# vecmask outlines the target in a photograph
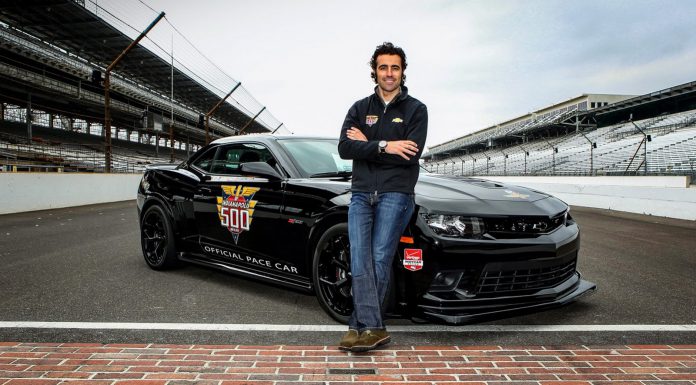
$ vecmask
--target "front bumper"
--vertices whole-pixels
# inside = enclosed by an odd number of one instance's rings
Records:
[[[414,245],[402,245],[402,248],[421,248],[423,255],[423,268],[416,272],[401,270],[401,293],[407,314],[450,324],[462,324],[493,318],[498,318],[565,305],[596,290],[596,285],[583,279],[576,267],[580,239],[577,225],[572,224],[536,238],[508,240],[457,240],[437,238],[420,226],[416,231]]]
[[[429,293],[424,296],[418,306],[422,315],[427,318],[450,324],[462,324],[494,318],[501,318],[507,316],[557,307],[568,304],[586,295],[593,293],[596,289],[596,284],[582,279],[580,272],[575,272],[571,278],[552,288],[540,291],[532,295],[501,297],[490,299],[462,300],[444,300]]]

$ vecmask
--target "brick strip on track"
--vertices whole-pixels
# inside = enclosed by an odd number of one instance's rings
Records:
[[[404,384],[453,384],[458,383],[498,385],[587,385],[591,384],[624,385],[696,385],[696,345],[536,346],[406,346],[390,345],[385,348],[366,353],[345,353],[329,346],[295,346],[201,345],[37,343],[0,342],[0,385],[235,385],[239,384],[274,385],[297,383],[312,384]],[[359,374],[350,374],[352,368]]]

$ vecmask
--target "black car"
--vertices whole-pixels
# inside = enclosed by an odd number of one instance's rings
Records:
[[[143,254],[148,265],[154,269],[164,269],[186,261],[309,292],[314,291],[322,307],[335,319],[345,323],[352,310],[350,263],[347,217],[352,162],[339,158],[336,139],[264,135],[248,135],[220,139],[201,149],[180,165],[151,166],[146,170],[139,187],[137,199]],[[416,187],[416,209],[401,239],[394,262],[392,283],[385,307],[390,315],[423,318],[455,324],[566,304],[595,289],[596,285],[583,279],[576,268],[580,239],[578,226],[569,214],[569,207],[560,200],[538,191],[474,178],[431,174],[423,169]]]

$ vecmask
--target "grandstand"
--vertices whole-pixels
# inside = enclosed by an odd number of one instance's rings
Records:
[[[685,175],[696,181],[696,81],[639,96],[617,95],[584,95],[432,147],[423,158],[427,169],[439,173],[464,176],[541,175]]]
[[[77,171],[100,172],[105,170],[105,93],[104,74],[106,69],[134,40],[107,18],[114,17],[105,4],[69,0],[3,2],[0,6],[0,171]],[[112,152],[110,167],[112,172],[139,172],[149,163],[179,161],[211,139],[230,135],[269,132],[280,129],[282,125],[237,82],[215,68],[217,78],[228,79],[230,84],[221,85],[195,72],[191,65],[151,50],[140,44],[127,53],[111,74],[110,88],[111,139],[109,146]],[[203,121],[207,113],[210,138],[206,137]]]
[[[103,78],[106,68],[134,40],[124,31],[122,23],[108,8],[110,2],[93,2],[82,0],[0,2],[0,171],[20,171],[141,172],[147,164],[180,161],[211,139],[235,134],[272,132],[284,127],[235,80],[219,73],[212,79],[194,71],[196,67],[151,46],[138,45],[128,53],[111,74],[110,90],[112,123],[109,168],[106,164],[105,93]],[[425,167],[436,172],[466,176],[507,175],[690,175],[696,181],[696,81],[642,95],[584,94],[432,147],[424,157]],[[209,113],[210,139],[203,126],[203,116]],[[215,83],[220,78],[227,79],[227,84]]]

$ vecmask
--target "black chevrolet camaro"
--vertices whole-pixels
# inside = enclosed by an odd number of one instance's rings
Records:
[[[151,166],[144,173],[136,196],[144,261],[153,269],[165,269],[186,261],[301,290],[315,293],[322,308],[335,319],[345,323],[352,310],[350,260],[347,220],[352,162],[339,158],[336,139],[264,135],[248,135],[220,139],[201,149],[180,165]],[[431,174],[423,169],[416,187],[416,209],[402,237],[394,260],[392,283],[385,308],[390,315],[421,318],[455,324],[563,305],[595,290],[596,285],[583,279],[576,269],[580,240],[579,230],[565,203],[542,192],[475,178]]]

